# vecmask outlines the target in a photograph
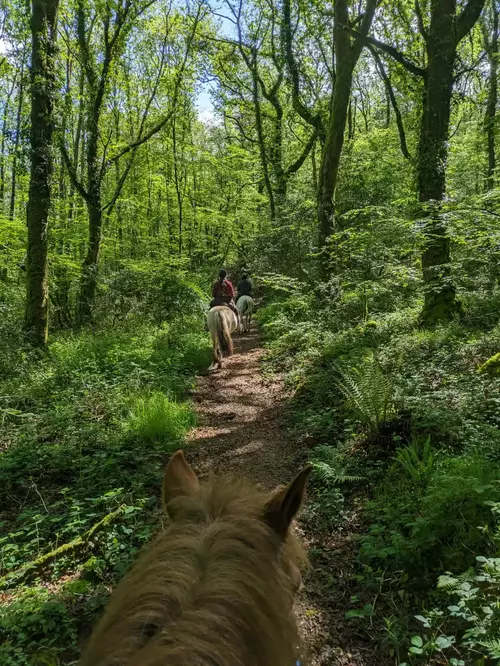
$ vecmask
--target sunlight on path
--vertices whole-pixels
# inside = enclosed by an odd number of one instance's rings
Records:
[[[211,473],[231,472],[248,478],[271,490],[289,481],[307,459],[307,450],[288,436],[283,410],[285,390],[279,378],[264,378],[259,370],[263,352],[257,331],[254,326],[249,334],[234,336],[235,352],[233,357],[226,359],[222,370],[216,370],[199,377],[193,396],[200,425],[189,435],[187,453],[201,477]],[[331,552],[323,570],[320,564],[311,570],[296,605],[298,621],[310,655],[309,665],[314,666],[375,666],[376,662],[369,648],[353,639],[351,626],[347,626],[344,617],[346,609],[345,586],[325,590],[324,574],[332,565]],[[349,538],[342,538],[344,552],[338,555],[342,549],[335,545],[333,552],[337,577],[347,576],[345,558],[350,556]],[[353,651],[344,646],[347,641],[356,645]],[[315,542],[307,532],[304,536],[306,542]]]

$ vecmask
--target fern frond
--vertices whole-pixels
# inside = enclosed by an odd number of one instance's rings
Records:
[[[335,379],[335,384],[346,400],[346,405],[358,419],[363,427],[373,432],[377,432],[382,424],[394,414],[394,388],[391,381],[384,373],[375,359],[371,358],[368,362],[358,368],[347,371],[337,366],[336,370],[341,379]]]
[[[490,658],[496,660],[500,660],[500,639],[490,639],[492,640],[487,640],[480,643],[480,645],[486,649]]]
[[[311,463],[318,479],[323,483],[327,485],[339,485],[345,483],[357,483],[362,481],[365,477],[348,473],[346,466],[342,466],[339,461],[338,453],[333,447],[326,445],[316,446],[313,452],[313,456]]]
[[[460,582],[460,580],[450,574],[444,574],[438,577],[438,583],[437,587],[440,589],[448,589],[446,590],[454,589]]]

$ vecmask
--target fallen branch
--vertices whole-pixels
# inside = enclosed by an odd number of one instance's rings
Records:
[[[27,573],[40,568],[59,556],[74,550],[86,544],[93,535],[101,529],[108,526],[123,513],[126,505],[122,504],[114,511],[108,514],[81,536],[78,537],[68,543],[64,544],[17,569],[8,573],[4,576],[0,578],[0,587],[15,581],[17,583],[24,579]]]

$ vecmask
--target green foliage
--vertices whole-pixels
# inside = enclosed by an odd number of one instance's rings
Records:
[[[371,434],[377,434],[383,424],[391,419],[395,412],[394,399],[394,388],[389,378],[385,375],[376,361],[372,357],[359,368],[355,368],[350,371],[338,370],[341,377],[335,383],[346,399],[346,406],[351,412],[354,419]]]
[[[340,486],[347,484],[355,484],[361,482],[364,478],[351,472],[348,462],[334,447],[323,445],[313,448],[310,462],[313,468],[313,477],[314,493],[304,510],[304,517],[314,525],[322,527],[326,525],[331,527],[339,523],[343,518],[344,497]]]
[[[130,410],[130,415],[124,425],[126,431],[133,439],[151,444],[161,445],[162,450],[175,451],[188,429],[194,424],[192,411],[188,405],[172,402],[166,395],[159,393],[154,393],[150,396],[136,398]]]
[[[441,606],[416,617],[422,624],[426,651],[431,657],[436,651],[443,652],[455,645],[460,646],[462,655],[475,663],[484,663],[481,659],[483,654],[493,663],[500,661],[500,606],[499,602],[500,580],[500,560],[496,558],[488,558],[478,555],[476,566],[459,575],[449,573],[439,576],[438,588],[441,592],[439,599],[447,607]],[[414,653],[410,647],[410,654]]]
[[[0,357],[10,369],[0,379],[0,503],[3,509],[0,526],[0,588],[3,601],[0,613],[0,662],[14,666],[68,663],[76,659],[81,641],[105,603],[109,591],[130,565],[142,545],[151,539],[160,524],[160,472],[170,453],[183,444],[185,434],[194,424],[192,407],[185,401],[186,390],[192,386],[194,373],[210,364],[210,341],[202,328],[201,299],[179,278],[170,283],[168,294],[176,292],[187,294],[181,310],[171,309],[168,322],[157,324],[139,314],[144,306],[137,295],[137,306],[112,327],[108,324],[121,310],[111,305],[101,328],[76,332],[66,331],[53,337],[48,354],[41,356],[23,347],[0,348]],[[1,323],[9,332],[9,340],[16,340],[16,322],[9,317]],[[13,314],[18,305],[14,297],[6,307]],[[143,290],[142,298],[147,298],[149,286]]]
[[[35,664],[46,664],[50,666],[59,664],[63,652],[75,650],[77,646],[77,636],[74,622],[66,604],[42,586],[25,590],[10,602],[3,602],[0,608],[0,662],[6,666],[31,666]],[[37,645],[36,656],[32,657],[25,648]],[[80,593],[86,591],[81,588]]]
[[[397,486],[397,493],[394,493],[394,479],[388,479],[387,485],[382,484],[378,492],[367,508],[367,518],[372,521],[367,534],[361,537],[360,560],[374,568],[381,566],[394,572],[404,572],[407,577],[407,584],[419,588],[430,585],[439,570],[448,569],[458,572],[470,564],[474,557],[474,552],[483,551],[491,545],[489,530],[493,522],[487,502],[496,501],[500,494],[500,488],[496,480],[498,471],[482,458],[459,457],[449,459],[440,466],[425,470],[425,484],[422,488],[421,466],[417,466],[418,474],[408,475],[405,467],[405,477]]]
[[[414,437],[408,446],[400,448],[396,453],[395,461],[392,470],[396,472],[398,467],[403,469],[412,481],[416,487],[422,486],[425,487],[431,479],[434,470],[436,455],[436,451],[432,448],[430,436],[428,436],[423,442],[417,438]]]

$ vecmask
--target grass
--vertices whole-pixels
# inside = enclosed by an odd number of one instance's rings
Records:
[[[150,540],[161,521],[159,500],[162,469],[169,455],[183,444],[186,433],[194,424],[194,412],[185,397],[197,371],[210,364],[209,342],[198,316],[156,325],[137,318],[113,329],[61,333],[53,337],[48,354],[42,357],[25,349],[14,325],[16,318],[11,310],[3,325],[9,328],[9,346],[0,350],[0,366],[9,370],[0,378],[0,663],[4,666],[60,665],[73,663],[93,621],[102,609],[113,585],[122,576],[143,544]]]
[[[155,392],[146,397],[135,397],[130,409],[130,414],[124,424],[125,432],[134,440],[158,446],[164,451],[171,452],[177,449],[185,434],[194,424],[193,412],[188,404],[174,402],[162,393]]]

